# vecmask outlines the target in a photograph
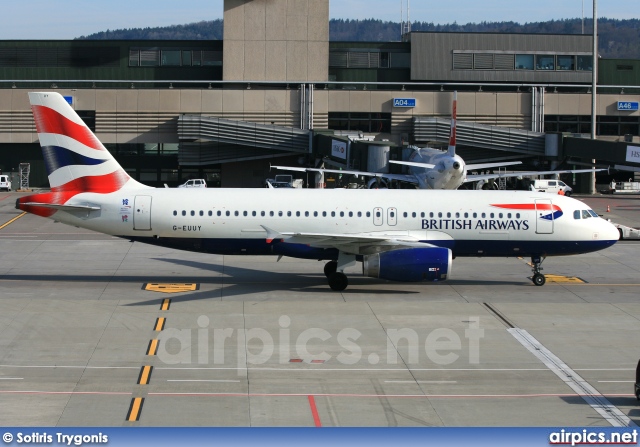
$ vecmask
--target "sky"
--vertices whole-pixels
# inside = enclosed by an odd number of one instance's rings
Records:
[[[173,25],[223,18],[223,0],[152,0],[0,0],[4,7],[0,23],[0,39],[9,40],[44,39],[70,39],[110,29],[139,28]],[[521,23],[581,17],[584,4],[584,16],[589,19],[592,15],[593,5],[591,0],[410,0],[410,21],[425,21],[440,24],[452,23],[465,24],[470,22],[495,21],[513,21]],[[359,19],[371,18],[394,21],[400,21],[400,5],[408,0],[331,0],[330,5],[330,18]],[[600,0],[597,4],[599,17],[622,19],[640,18],[640,0]]]

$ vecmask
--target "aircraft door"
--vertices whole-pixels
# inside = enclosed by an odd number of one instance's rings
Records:
[[[553,233],[554,221],[554,212],[551,199],[535,199],[536,217],[536,233],[541,234],[549,234]]]
[[[134,207],[134,230],[151,230],[151,206],[152,196],[135,196]]]
[[[387,209],[387,221],[388,225],[393,226],[397,225],[397,209],[394,207],[392,207]]]
[[[380,207],[375,207],[373,211],[373,219],[374,225],[379,226],[383,225],[383,209]]]

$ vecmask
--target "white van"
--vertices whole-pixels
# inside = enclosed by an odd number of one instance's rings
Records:
[[[0,175],[0,190],[12,191],[11,190],[11,182],[8,175]]]
[[[541,179],[539,180],[534,180],[532,185],[532,189],[539,192],[545,192],[549,193],[558,194],[562,190],[566,196],[570,196],[572,193],[572,188],[560,180]]]

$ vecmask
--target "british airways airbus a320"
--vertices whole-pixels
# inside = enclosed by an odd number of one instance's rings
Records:
[[[532,257],[534,285],[544,285],[545,277],[540,273],[542,260],[548,256],[570,255],[602,250],[618,241],[618,230],[581,202],[570,198],[529,192],[433,190],[217,189],[186,189],[151,188],[131,179],[59,93],[29,93],[30,100],[52,191],[21,197],[15,205],[19,209],[76,226],[137,241],[185,250],[228,255],[274,255],[327,261],[324,271],[333,290],[344,290],[349,283],[343,269],[362,261],[364,275],[387,280],[404,281],[441,281],[450,278],[452,259],[457,256],[490,257]]]

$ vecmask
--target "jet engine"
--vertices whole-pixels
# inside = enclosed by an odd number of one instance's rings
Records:
[[[452,254],[449,248],[430,247],[426,248],[407,248],[363,256],[363,275],[376,278],[396,281],[409,282],[429,281],[433,282],[446,280],[451,271],[452,265]]]

